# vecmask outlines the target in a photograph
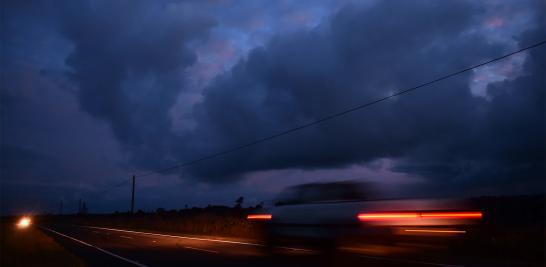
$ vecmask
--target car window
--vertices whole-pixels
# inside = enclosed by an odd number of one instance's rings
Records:
[[[359,183],[349,182],[336,182],[334,183],[323,183],[305,184],[288,188],[280,194],[275,203],[275,205],[289,205],[309,203],[345,201],[357,201],[366,199],[366,197],[363,193],[363,185]]]

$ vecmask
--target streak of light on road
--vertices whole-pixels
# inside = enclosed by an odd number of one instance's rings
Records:
[[[147,267],[147,266],[138,262],[121,256],[96,246],[75,238],[71,236],[66,235],[46,227],[40,227],[40,228],[51,232],[61,236],[67,238],[84,245],[90,247],[94,248],[104,253],[132,264],[141,267]]]

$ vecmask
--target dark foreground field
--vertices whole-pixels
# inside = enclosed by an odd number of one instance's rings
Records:
[[[84,262],[69,252],[35,226],[31,225],[28,229],[17,229],[15,220],[10,218],[3,218],[0,227],[0,266],[11,266],[15,267],[19,266],[23,267],[32,266],[86,266]]]

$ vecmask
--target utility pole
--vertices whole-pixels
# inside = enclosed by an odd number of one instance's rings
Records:
[[[131,207],[131,214],[135,213],[134,212],[134,202],[135,186],[135,175],[133,175],[132,180],[132,190]]]

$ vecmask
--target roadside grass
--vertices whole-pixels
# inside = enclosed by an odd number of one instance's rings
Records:
[[[15,218],[3,217],[0,223],[0,266],[20,267],[33,266],[86,266],[84,262],[64,249],[51,238],[38,229],[34,224],[24,229],[18,229],[15,224]]]
[[[168,214],[152,214],[154,213],[127,215],[129,214],[107,215],[67,216],[61,219],[56,219],[50,220],[50,222],[67,224],[125,229],[156,232],[161,233],[182,234],[199,236],[200,235],[213,236],[221,238],[252,240],[261,239],[263,232],[259,223],[249,221],[244,217],[234,215],[222,214],[204,213],[188,215]]]

